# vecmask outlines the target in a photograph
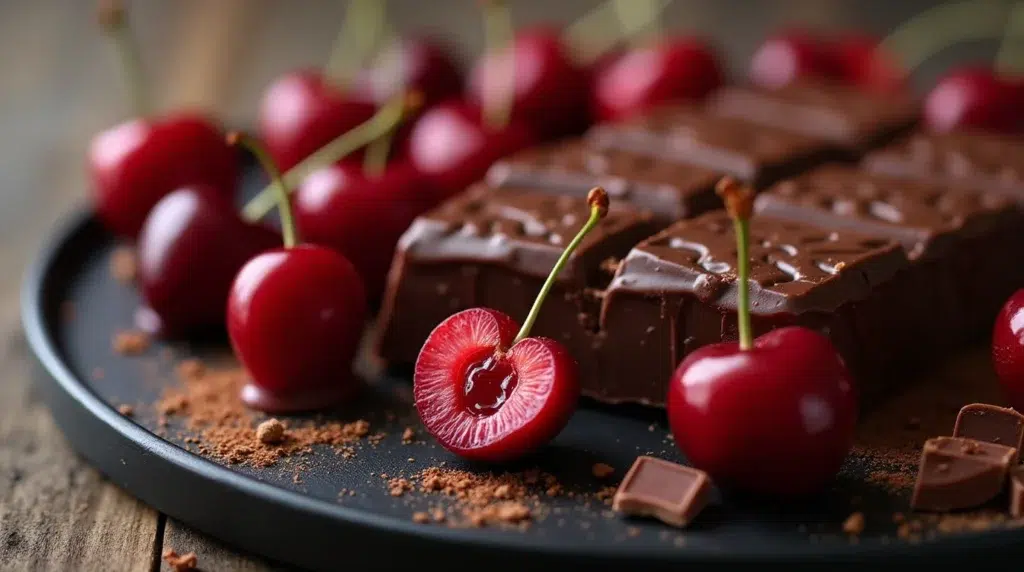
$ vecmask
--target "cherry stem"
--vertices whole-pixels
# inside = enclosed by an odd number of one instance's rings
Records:
[[[250,151],[259,161],[273,183],[273,187],[277,190],[277,203],[280,214],[283,241],[285,248],[291,248],[295,246],[298,240],[296,227],[294,221],[291,205],[286,186],[279,168],[263,144],[255,138],[242,132],[230,132],[227,136],[227,140],[230,145],[243,147]]]
[[[274,208],[277,200],[277,194],[283,189],[286,194],[312,172],[336,162],[385,134],[406,117],[415,112],[422,104],[422,98],[418,91],[397,95],[368,120],[336,138],[288,170],[283,176],[283,184],[272,182],[244,206],[242,213],[245,219],[251,221],[259,220]]]
[[[658,16],[670,0],[620,0],[614,0],[615,12],[618,19],[623,36],[632,40],[636,44],[652,37],[657,37],[660,33]]]
[[[126,11],[122,2],[118,0],[101,0],[98,10],[98,17],[101,27],[112,41],[120,59],[121,72],[132,102],[135,115],[141,117],[146,115],[150,111],[149,102],[142,71],[142,67],[136,40],[128,23]]]
[[[381,175],[385,172],[387,166],[388,158],[394,133],[397,128],[397,124],[392,128],[368,145],[364,156],[363,169],[364,174],[373,177],[377,177]]]
[[[521,328],[512,343],[513,346],[527,337],[537,319],[542,305],[562,270],[573,252],[579,245],[585,237],[607,214],[609,206],[609,198],[605,190],[600,187],[595,187],[588,192],[587,201],[591,209],[589,219],[563,251],[543,285]]]
[[[506,127],[510,119],[515,95],[515,80],[516,68],[514,42],[514,28],[511,17],[511,13],[503,0],[482,0],[484,10],[485,42],[488,52],[494,57],[506,57],[508,73],[512,74],[514,78],[500,78],[493,75],[485,77],[484,107],[483,112],[485,125],[492,130],[500,130]],[[499,87],[494,89],[487,87],[495,85]]]
[[[385,21],[386,0],[350,0],[342,26],[332,46],[328,60],[323,73],[334,85],[343,87],[349,84],[358,72],[376,50],[380,42]]]
[[[723,199],[726,210],[733,221],[737,244],[737,265],[738,297],[737,306],[739,345],[741,350],[750,350],[753,343],[750,314],[749,295],[749,221],[753,206],[754,189],[726,176],[716,185],[716,191]]]
[[[652,6],[642,14],[634,10],[629,12],[637,18],[626,21],[622,16],[622,0],[608,0],[590,10],[567,27],[563,34],[563,41],[568,45],[573,46],[577,61],[586,64],[594,61],[623,40],[629,40],[638,33],[655,23],[670,0],[647,0]]]

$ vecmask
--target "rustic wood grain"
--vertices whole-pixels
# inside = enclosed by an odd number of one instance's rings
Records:
[[[262,559],[258,557],[244,555],[201,533],[196,531],[173,519],[168,518],[164,532],[163,543],[164,550],[172,548],[179,554],[193,552],[197,554],[199,569],[211,572],[225,570],[244,572],[264,572],[294,570]]]

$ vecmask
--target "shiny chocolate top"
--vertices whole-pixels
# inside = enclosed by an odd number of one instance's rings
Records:
[[[751,310],[753,314],[800,313],[813,310],[830,311],[847,302],[862,299],[879,284],[885,282],[908,263],[900,245],[893,241],[846,231],[824,229],[793,221],[754,216],[750,226],[750,276]],[[705,302],[727,309],[736,309],[736,242],[732,222],[724,211],[715,211],[691,220],[679,222],[638,245],[625,259],[612,283],[611,288],[655,294],[690,294]]]

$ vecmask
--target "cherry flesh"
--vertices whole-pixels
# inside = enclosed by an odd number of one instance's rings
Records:
[[[476,63],[470,72],[467,99],[478,106],[489,106],[489,98],[499,98],[511,92],[511,113],[513,117],[531,123],[548,136],[558,136],[583,130],[587,122],[587,93],[588,79],[586,71],[575,63],[563,43],[556,28],[539,26],[518,32],[511,47],[504,50],[486,53]]]
[[[1024,101],[1018,87],[1008,79],[997,77],[991,69],[974,67],[955,70],[944,76],[926,96],[924,114],[926,123],[930,129],[940,132],[967,128],[1014,134],[1024,132]]]
[[[694,466],[708,472],[717,482],[749,492],[789,496],[817,493],[835,476],[851,446],[857,417],[857,398],[851,377],[829,340],[819,332],[799,327],[777,329],[757,338],[752,349],[742,351],[736,342],[719,343],[698,349],[684,359],[671,379],[667,402],[668,420],[677,445]]]
[[[995,369],[1004,394],[1013,408],[1024,411],[1024,288],[1014,293],[1005,303],[995,321],[992,340],[992,357]]]
[[[223,328],[229,291],[235,275],[248,260],[259,253],[280,244],[281,237],[269,228],[243,221],[220,189],[197,185],[180,188],[161,199],[151,211],[142,228],[137,245],[139,287],[146,305],[137,313],[138,326],[149,332],[164,337],[176,337],[211,328]]]
[[[843,79],[849,84],[859,86],[871,91],[883,93],[899,92],[908,88],[906,74],[889,55],[881,50],[877,39],[866,35],[849,35],[838,39],[832,45],[839,71]]]
[[[672,38],[651,46],[634,49],[603,65],[594,79],[593,105],[597,119],[607,121],[614,121],[635,115],[653,106],[674,100],[700,100],[723,83],[723,74],[714,51],[705,43],[695,38]]]
[[[379,106],[383,105],[399,94],[408,91],[418,92],[423,97],[423,106],[428,107],[451,97],[456,97],[461,92],[463,81],[461,72],[447,48],[430,39],[412,36],[406,36],[387,46],[376,57],[369,67],[362,71],[356,81],[356,90],[366,98]]]
[[[234,197],[239,169],[237,153],[226,144],[220,127],[205,117],[197,114],[183,113],[154,119],[136,118],[99,133],[92,139],[88,153],[88,165],[93,187],[95,205],[98,215],[108,229],[116,235],[131,239],[137,236],[150,210],[167,194],[186,185],[205,185],[215,189],[226,198]]]
[[[363,123],[374,115],[376,107],[372,102],[346,93],[332,85],[320,72],[308,70],[295,72],[282,76],[269,87],[261,102],[258,115],[259,132],[272,157],[281,169],[287,170],[340,135]]]
[[[485,462],[503,462],[519,458],[551,440],[563,429],[575,409],[579,394],[577,364],[561,344],[548,338],[525,338],[510,347],[519,327],[511,317],[495,310],[476,308],[454,314],[434,329],[421,350],[414,372],[414,392],[416,407],[427,430],[447,449],[466,459]]]
[[[306,241],[335,249],[351,261],[365,282],[367,293],[371,299],[377,299],[382,293],[397,241],[417,216],[435,204],[435,194],[425,187],[418,173],[409,164],[399,163],[390,166],[379,176],[367,175],[361,167],[348,164],[336,164],[314,172],[307,176],[296,190],[294,201],[296,224],[300,228]]]
[[[430,185],[440,193],[442,198],[459,193],[471,184],[481,179],[493,162],[502,157],[527,147],[537,141],[534,132],[528,124],[513,118],[502,128],[491,128],[484,124],[481,109],[477,106],[458,101],[448,101],[426,111],[413,125],[407,141],[405,155],[415,169],[423,175]]]
[[[817,38],[803,31],[792,30],[768,38],[756,51],[751,60],[749,78],[752,83],[767,88],[776,88],[781,87],[801,78],[815,78],[838,79],[840,75],[839,67],[833,52]]]
[[[288,248],[278,248],[259,254],[244,265],[233,282],[227,304],[227,327],[233,349],[252,379],[242,392],[242,399],[251,407],[273,413],[321,409],[350,396],[358,387],[352,371],[352,362],[358,347],[366,315],[366,297],[362,281],[352,264],[341,255],[328,248],[303,244]]]

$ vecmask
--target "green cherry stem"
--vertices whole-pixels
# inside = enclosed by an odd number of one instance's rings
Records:
[[[283,242],[285,248],[292,248],[297,244],[298,238],[289,197],[280,170],[262,143],[254,137],[242,132],[230,132],[227,136],[227,141],[230,145],[244,147],[256,157],[273,182],[273,186],[277,191],[277,198],[280,214]]]
[[[738,299],[737,304],[739,345],[741,350],[750,350],[753,342],[751,327],[749,296],[749,221],[753,206],[753,189],[727,176],[719,181],[716,187],[717,194],[722,197],[727,212],[733,221],[737,244],[737,265]]]
[[[506,57],[508,73],[516,75],[516,66],[513,41],[514,29],[510,12],[504,0],[481,0],[483,5],[486,50],[494,57]],[[515,93],[515,83],[514,78],[491,77],[484,79],[489,87],[485,87],[483,113],[485,125],[492,130],[502,130],[510,120]]]
[[[126,10],[122,2],[118,0],[100,0],[97,16],[101,27],[112,41],[120,61],[121,72],[129,93],[135,115],[140,117],[144,116],[150,111],[148,94],[146,92],[139,52],[135,38],[128,24]]]
[[[511,345],[514,345],[528,336],[539,314],[543,303],[549,293],[562,269],[563,269],[573,252],[579,245],[588,233],[592,231],[607,214],[609,206],[609,198],[605,190],[600,187],[595,187],[588,192],[587,201],[590,208],[590,215],[587,221],[561,254],[543,285],[520,330]]]
[[[374,53],[380,40],[385,21],[386,0],[350,0],[346,10],[343,23],[331,48],[329,57],[324,69],[324,75],[334,86],[345,87],[350,83],[361,68]]]
[[[283,176],[283,186],[273,181],[243,207],[242,215],[246,220],[255,221],[262,218],[273,209],[277,201],[277,194],[281,188],[287,193],[307,176],[316,170],[336,162],[348,155],[387,133],[406,117],[415,112],[422,104],[422,97],[417,91],[396,96],[384,106],[370,119],[336,138],[288,170]]]

